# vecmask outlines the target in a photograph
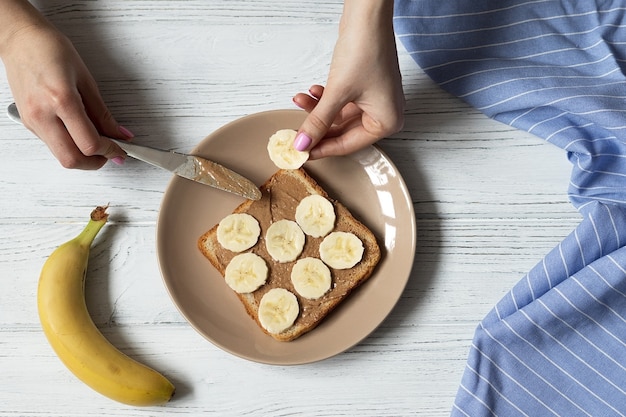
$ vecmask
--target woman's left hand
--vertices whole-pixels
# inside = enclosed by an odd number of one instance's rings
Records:
[[[298,150],[310,150],[310,158],[315,159],[335,155],[349,154],[400,130],[403,126],[404,98],[392,22],[393,2],[374,0],[364,1],[346,0],[338,38],[335,48],[326,87],[314,84],[309,90],[309,94],[299,93],[293,99],[296,105],[310,113],[299,130],[295,145]]]

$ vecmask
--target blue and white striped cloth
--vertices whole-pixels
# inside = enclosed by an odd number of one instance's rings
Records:
[[[564,149],[573,167],[569,189],[570,200],[584,217],[579,226],[513,287],[478,326],[471,346],[468,361],[452,411],[454,417],[626,416],[626,0],[396,0],[394,23],[397,35],[419,66],[440,86],[496,120],[532,133]]]

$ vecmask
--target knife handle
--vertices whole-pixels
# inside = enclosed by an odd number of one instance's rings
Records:
[[[186,162],[187,155],[175,152],[137,144],[126,141],[111,138],[110,139],[117,144],[130,156],[134,158],[158,167],[166,169],[173,172],[179,166]]]

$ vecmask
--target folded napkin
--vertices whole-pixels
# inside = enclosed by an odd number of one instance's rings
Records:
[[[531,416],[626,416],[626,3],[622,0],[396,0],[394,23],[397,35],[419,66],[443,88],[494,119],[532,133],[564,149],[573,166],[569,190],[570,200],[584,217],[579,226],[529,272],[512,289],[478,325],[451,416]]]

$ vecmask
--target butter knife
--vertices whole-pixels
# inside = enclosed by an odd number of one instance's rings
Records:
[[[110,138],[122,148],[129,156],[167,170],[179,176],[225,191],[233,193],[252,200],[259,200],[261,196],[260,190],[253,182],[239,174],[215,162],[196,156],[140,145],[133,143]],[[9,118],[18,123],[22,123],[16,104],[12,103],[8,106],[7,113]]]

